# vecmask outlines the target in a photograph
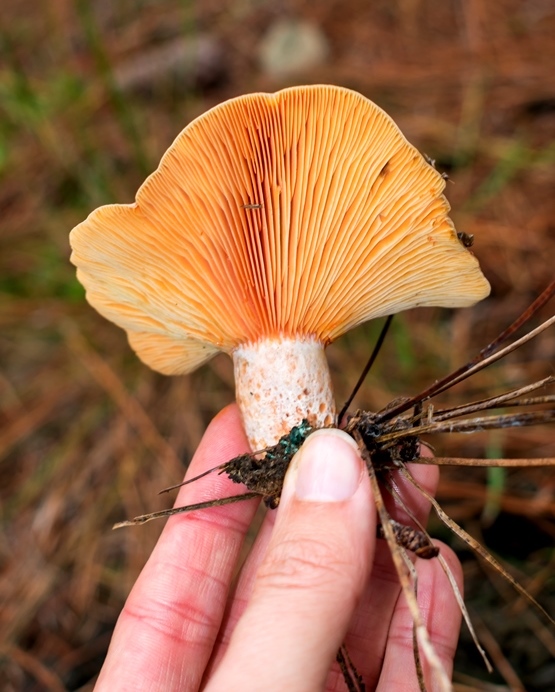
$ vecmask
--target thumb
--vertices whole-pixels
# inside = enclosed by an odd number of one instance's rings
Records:
[[[354,441],[345,433],[336,429],[325,429],[311,435],[294,458],[286,477],[274,530],[265,556],[257,572],[251,599],[232,636],[229,647],[208,688],[218,679],[232,681],[232,689],[311,690],[322,688],[369,574],[375,543],[375,516],[367,473]]]

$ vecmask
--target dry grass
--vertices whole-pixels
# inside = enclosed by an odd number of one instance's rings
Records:
[[[331,42],[330,62],[284,83],[261,74],[255,56],[260,37],[277,15],[275,2],[209,0],[203,3],[4,0],[0,36],[0,490],[3,530],[0,546],[0,688],[7,690],[89,690],[101,663],[117,615],[162,526],[150,524],[138,530],[111,533],[113,521],[163,507],[168,498],[157,498],[157,490],[178,481],[208,421],[233,396],[231,366],[223,357],[190,378],[166,379],[147,370],[132,355],[122,333],[88,308],[68,260],[67,232],[95,206],[112,201],[128,201],[178,131],[193,117],[223,99],[252,90],[273,90],[292,83],[331,82],[355,88],[382,105],[397,121],[410,140],[453,177],[448,192],[458,229],[477,235],[475,250],[493,287],[492,297],[470,311],[424,310],[403,316],[356,404],[375,409],[396,396],[413,393],[471,355],[517,314],[552,277],[555,252],[555,42],[555,12],[549,0],[445,3],[428,0],[287,2],[283,10],[318,23]],[[555,479],[551,470],[510,471],[502,477],[466,469],[444,472],[439,497],[454,518],[494,547],[551,612],[555,612],[554,558]],[[479,611],[481,635],[501,671],[488,682],[464,636],[459,659],[460,689],[553,689],[555,636],[494,577],[487,579],[463,549],[470,609]],[[450,402],[552,374],[555,337],[552,333],[443,398]],[[542,428],[433,440],[443,455],[555,456],[554,431]],[[367,356],[378,326],[368,325],[329,348],[339,401],[344,400]],[[216,48],[211,61],[186,60],[175,67],[156,59],[165,51],[176,55],[197,38]]]

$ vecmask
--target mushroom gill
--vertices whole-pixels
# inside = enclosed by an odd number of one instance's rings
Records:
[[[221,349],[235,356],[237,373],[245,368],[236,362],[261,343],[301,341],[323,347],[360,322],[417,306],[467,307],[489,294],[489,286],[472,254],[459,241],[448,214],[449,205],[442,193],[446,182],[405,138],[387,114],[359,93],[335,86],[294,87],[272,94],[254,94],[232,99],[200,116],[183,130],[163,157],[158,168],[139,189],[134,205],[107,205],[96,210],[71,232],[72,258],[92,306],[128,332],[130,343],[143,362],[166,374],[188,373]],[[315,418],[321,425],[329,421],[333,408],[331,386],[326,385],[325,414]],[[301,409],[321,408],[322,400],[308,404],[293,394]],[[297,422],[297,408],[286,424]],[[272,443],[262,435],[255,443]],[[249,381],[266,375],[251,373]]]

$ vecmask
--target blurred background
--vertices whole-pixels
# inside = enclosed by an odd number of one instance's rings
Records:
[[[166,378],[150,371],[134,357],[122,332],[89,308],[69,262],[68,232],[102,203],[133,201],[136,190],[184,125],[213,105],[240,94],[306,83],[334,83],[358,90],[392,115],[410,141],[451,176],[446,189],[458,230],[475,234],[474,251],[492,285],[492,297],[468,311],[420,310],[395,318],[390,336],[355,405],[374,410],[400,395],[413,394],[472,356],[520,313],[553,277],[555,247],[555,6],[551,0],[444,0],[318,0],[202,0],[3,0],[0,21],[0,500],[3,533],[0,542],[0,690],[91,690],[106,651],[113,627],[126,596],[162,528],[161,522],[112,533],[113,522],[167,506],[171,499],[156,492],[180,480],[207,423],[233,396],[231,361],[222,355],[190,377]],[[452,517],[492,549],[552,614],[555,610],[555,474],[550,469],[485,471],[464,468],[443,471],[438,497]],[[456,667],[457,690],[553,690],[555,678],[555,633],[497,576],[487,571],[435,521],[432,530],[459,550],[466,574],[467,601],[480,636],[498,668],[488,676],[463,631]],[[555,334],[552,330],[494,367],[443,395],[440,401],[451,404],[501,392],[553,373]],[[539,427],[430,438],[439,455],[500,457],[555,456],[554,429]],[[339,403],[345,400],[369,354],[381,325],[369,324],[342,338],[328,350]]]

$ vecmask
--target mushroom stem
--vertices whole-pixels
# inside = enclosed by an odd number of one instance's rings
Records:
[[[247,436],[253,450],[259,450],[274,444],[305,418],[315,427],[325,427],[335,422],[335,406],[330,375],[322,343],[314,338],[275,337],[240,346],[233,351],[237,402],[241,411]]]

